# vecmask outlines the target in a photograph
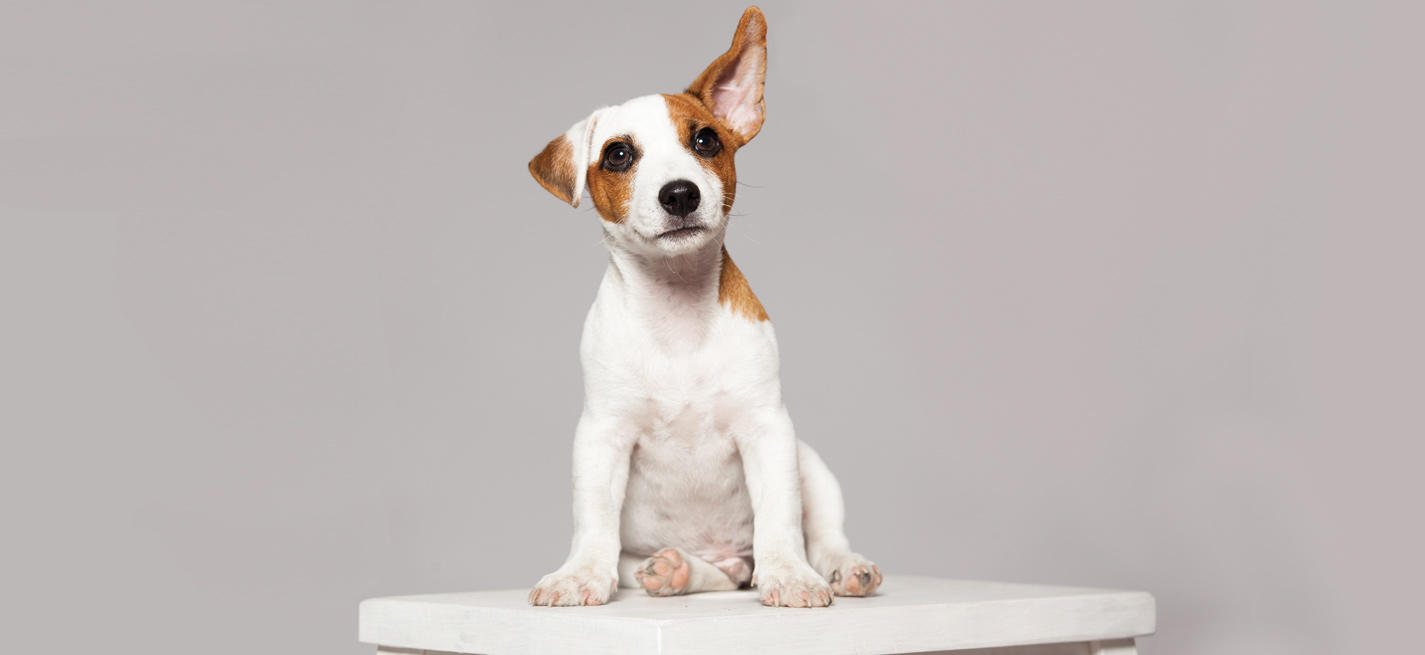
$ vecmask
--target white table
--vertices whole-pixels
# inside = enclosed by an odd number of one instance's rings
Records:
[[[1134,655],[1134,639],[1155,632],[1155,600],[1147,592],[1046,586],[887,575],[880,594],[867,598],[836,598],[832,607],[815,609],[768,608],[760,605],[755,591],[716,592],[664,598],[649,597],[640,590],[621,589],[609,604],[596,607],[531,607],[526,603],[527,589],[374,598],[360,604],[359,640],[378,646],[378,653],[511,655],[583,653],[617,655],[717,655],[751,653],[858,655],[958,651],[963,655]]]

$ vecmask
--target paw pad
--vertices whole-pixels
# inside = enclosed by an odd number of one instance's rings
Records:
[[[883,580],[883,576],[876,566],[868,562],[861,561],[844,565],[833,571],[828,581],[837,596],[865,596],[871,594],[879,587]]]
[[[688,587],[691,571],[688,562],[684,560],[680,552],[672,547],[657,552],[645,561],[636,573],[638,581],[648,594],[655,596],[670,596],[684,593]]]

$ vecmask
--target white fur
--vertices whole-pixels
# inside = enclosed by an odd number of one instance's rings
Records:
[[[589,150],[594,132],[600,113],[596,111],[584,120],[577,123],[568,130],[564,136],[572,146],[571,158],[575,161],[587,161],[589,157]],[[577,208],[586,185],[587,175],[587,166],[577,166],[574,171],[575,179],[571,195],[571,205]]]
[[[622,552],[625,586],[637,586],[636,561],[669,546],[697,559],[688,591],[734,588],[739,582],[704,564],[754,558],[756,583],[768,604],[825,605],[833,595],[827,581],[834,571],[870,570],[870,563],[850,551],[842,529],[841,496],[835,479],[809,447],[798,442],[781,396],[777,342],[770,322],[751,319],[718,302],[721,249],[727,223],[720,178],[706,170],[678,137],[662,96],[645,96],[598,112],[569,131],[570,136],[590,125],[579,168],[599,161],[604,141],[615,136],[631,136],[639,151],[628,215],[623,223],[602,222],[611,261],[584,326],[581,349],[586,396],[574,443],[574,536],[568,560],[531,592],[532,603],[551,605],[603,603],[618,582]],[[682,178],[696,183],[703,200],[686,222],[666,214],[656,196],[664,184]],[[693,220],[706,231],[672,238],[657,235]]]

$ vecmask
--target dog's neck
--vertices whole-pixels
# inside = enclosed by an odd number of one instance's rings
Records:
[[[694,251],[676,256],[652,256],[628,251],[609,243],[610,265],[604,281],[607,290],[616,294],[625,312],[661,342],[671,338],[670,343],[687,344],[700,342],[711,322],[719,313],[719,282],[723,264],[723,243],[720,235]]]

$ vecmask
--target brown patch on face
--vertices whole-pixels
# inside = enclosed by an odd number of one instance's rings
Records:
[[[719,302],[727,306],[732,311],[754,321],[768,321],[769,317],[765,309],[751,289],[746,279],[732,260],[724,246],[722,250],[722,265],[719,283]]]
[[[733,131],[716,118],[696,96],[685,93],[676,95],[663,94],[675,130],[684,147],[698,160],[705,170],[719,178],[723,191],[723,212],[729,211],[735,198],[736,182],[734,154],[743,141]],[[694,135],[704,127],[712,128],[717,134],[722,146],[721,150],[711,158],[706,158],[694,151],[692,145]]]
[[[529,162],[529,170],[538,183],[549,192],[567,203],[574,204],[574,188],[576,181],[576,171],[573,160],[573,147],[566,136],[562,135],[553,140],[537,155]]]
[[[590,195],[599,214],[606,222],[621,223],[625,221],[633,189],[634,175],[638,166],[638,158],[637,154],[631,166],[623,171],[607,171],[602,165],[604,151],[614,142],[626,142],[632,144],[632,139],[622,136],[611,138],[599,146],[599,157],[588,169],[586,182]],[[634,145],[635,154],[638,148]]]

